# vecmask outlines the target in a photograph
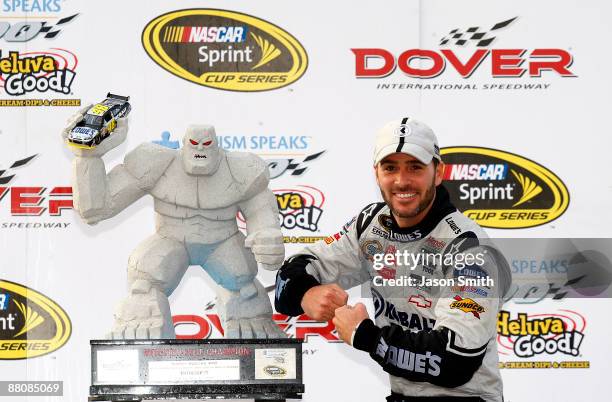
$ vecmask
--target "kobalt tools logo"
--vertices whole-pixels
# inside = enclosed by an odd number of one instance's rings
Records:
[[[57,217],[61,216],[63,210],[73,208],[72,188],[59,186],[50,188],[39,186],[6,186],[14,181],[19,170],[32,162],[37,155],[32,156],[15,161],[7,168],[0,171],[0,211],[9,209],[11,217],[35,217],[46,216]],[[30,221],[24,222],[0,222],[0,228],[66,228],[71,223],[65,223],[53,221],[41,222]]]
[[[383,316],[387,319],[398,323],[412,331],[416,330],[420,331],[425,330],[432,330],[436,322],[434,318],[430,318],[416,313],[412,313],[398,310],[394,304],[382,297],[380,293],[373,289],[372,290],[373,299],[375,311],[375,317]]]
[[[444,182],[454,204],[467,216],[485,227],[510,229],[532,227],[551,222],[565,212],[569,203],[569,195],[566,186],[556,175],[544,167],[528,159],[511,153],[493,149],[474,147],[451,147],[440,150],[445,163]]]
[[[44,295],[22,285],[4,280],[0,280],[0,359],[21,359],[37,357],[53,352],[63,346],[68,340],[71,334],[71,322],[65,311],[53,301]]]
[[[142,35],[142,43],[148,55],[160,66],[174,75],[200,85],[218,89],[237,91],[262,91],[275,89],[288,85],[301,77],[306,70],[308,61],[305,50],[294,37],[282,29],[266,21],[249,15],[231,11],[212,9],[187,9],[170,12],[153,19],[145,28]]]
[[[486,27],[476,26],[453,29],[441,38],[438,49],[427,49],[415,48],[396,53],[384,48],[355,48],[351,49],[355,57],[355,78],[374,78],[381,79],[391,75],[398,69],[407,77],[415,79],[433,79],[437,77],[451,79],[468,79],[474,76],[489,78],[508,78],[515,79],[523,77],[536,78],[545,77],[576,77],[570,69],[573,62],[573,56],[569,51],[551,46],[544,48],[528,49],[521,47],[510,47],[500,44],[500,35],[505,34],[518,23],[516,17]],[[381,83],[376,86],[380,89],[473,89],[498,90],[525,89],[547,89],[551,84],[539,83],[465,83],[439,83],[436,79],[435,83]]]
[[[279,218],[282,229],[300,229],[313,232],[318,231],[318,224],[322,214],[325,197],[321,191],[312,186],[300,185],[293,188],[274,189],[273,191],[276,196],[279,210]],[[245,219],[240,212],[238,218],[239,227],[244,230],[246,227]]]
[[[580,356],[580,350],[584,337],[584,332],[586,325],[586,321],[583,315],[575,311],[569,310],[560,310],[554,313],[543,313],[539,314],[517,313],[513,319],[511,312],[502,310],[498,315],[497,331],[498,351],[500,355],[525,359],[518,362],[500,362],[500,368],[589,368],[589,361],[525,361],[525,360],[545,356],[553,356],[563,358]]]
[[[38,37],[42,37],[46,39],[52,39],[56,38],[66,24],[74,20],[79,14],[75,14],[55,21],[50,21],[44,17],[41,19],[32,16],[24,17],[24,21],[14,22],[14,18],[6,21],[0,16],[0,39],[10,43],[21,43],[30,41]]]

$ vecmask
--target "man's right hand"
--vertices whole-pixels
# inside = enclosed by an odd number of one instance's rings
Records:
[[[63,140],[74,155],[82,157],[88,157],[101,156],[110,150],[118,146],[126,140],[128,129],[128,123],[127,118],[121,118],[117,120],[117,126],[108,138],[104,139],[100,144],[90,149],[80,148],[69,145],[67,140],[68,134],[83,117],[86,112],[93,106],[91,104],[82,108],[68,119],[67,126],[62,131],[61,135]]]
[[[336,284],[326,284],[312,287],[304,295],[301,302],[301,307],[308,316],[317,321],[330,321],[334,316],[336,309],[345,305],[348,300],[348,293]]]

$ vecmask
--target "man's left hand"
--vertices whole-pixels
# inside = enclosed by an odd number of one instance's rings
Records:
[[[356,327],[364,320],[369,318],[365,305],[361,303],[358,303],[354,306],[346,305],[336,309],[335,312],[335,316],[333,319],[333,323],[335,326],[341,339],[350,346],[351,344],[351,338]]]

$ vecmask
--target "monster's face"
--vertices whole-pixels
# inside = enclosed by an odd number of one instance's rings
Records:
[[[209,175],[213,174],[217,171],[221,158],[221,150],[219,149],[214,127],[209,125],[193,125],[188,127],[183,138],[182,156],[184,169],[188,174],[199,175]]]

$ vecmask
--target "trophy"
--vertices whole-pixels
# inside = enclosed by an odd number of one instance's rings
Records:
[[[92,383],[89,400],[133,401],[146,399],[207,398],[252,398],[260,400],[278,400],[301,397],[303,390],[301,367],[301,341],[288,339],[272,319],[272,308],[266,290],[256,278],[258,266],[268,270],[278,270],[284,259],[283,237],[279,224],[276,197],[268,188],[269,174],[266,163],[255,154],[225,151],[219,147],[214,127],[207,125],[188,126],[179,150],[151,143],[142,143],[127,154],[122,162],[107,173],[102,156],[125,141],[128,129],[127,116],[131,109],[128,97],[109,93],[103,102],[83,108],[71,119],[61,135],[75,156],[72,165],[72,179],[74,207],[84,221],[91,225],[114,216],[145,195],[153,196],[157,231],[136,246],[128,261],[128,295],[117,305],[114,324],[106,340],[92,340]],[[220,315],[224,323],[226,339],[194,341],[176,340],[168,298],[191,265],[200,265],[215,282]],[[246,218],[247,237],[238,230],[236,219],[238,211]]]

